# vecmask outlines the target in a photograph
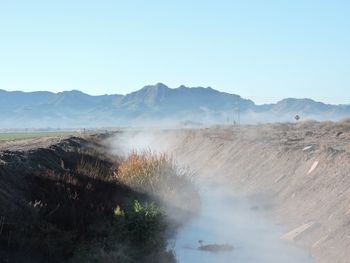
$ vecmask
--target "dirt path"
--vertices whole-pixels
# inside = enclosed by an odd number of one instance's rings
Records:
[[[41,148],[47,148],[52,145],[56,144],[65,139],[69,138],[71,136],[55,136],[51,137],[38,138],[30,139],[22,139],[16,140],[0,141],[0,151],[4,151],[8,150],[15,151],[26,151]]]

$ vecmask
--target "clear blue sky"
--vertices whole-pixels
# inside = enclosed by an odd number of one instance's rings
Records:
[[[56,1],[18,0],[0,0],[0,89],[25,91],[46,90],[57,91],[78,89],[90,94],[127,93],[138,89],[147,84],[162,82],[173,88],[183,84],[187,86],[208,86],[250,98],[259,103],[270,102],[286,97],[309,97],[331,103],[350,103],[350,1],[323,0],[226,0],[159,0],[135,1],[131,0],[117,1],[62,0]]]

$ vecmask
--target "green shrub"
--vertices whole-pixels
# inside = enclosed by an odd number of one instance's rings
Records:
[[[171,263],[175,262],[175,257],[172,251],[168,251],[166,247],[166,232],[165,215],[161,208],[154,203],[143,203],[136,200],[125,205],[124,210],[118,205],[114,211],[114,221],[112,224],[98,225],[90,229],[96,233],[100,233],[100,237],[94,239],[94,241],[79,248],[76,252],[74,257],[70,262],[78,263],[82,262],[86,263],[99,262],[136,262],[155,263],[159,262],[166,263]]]
[[[149,252],[165,248],[165,231],[166,227],[164,221],[164,214],[162,210],[157,206],[153,203],[149,203],[141,204],[139,201],[135,200],[132,204],[128,205],[124,211],[125,226],[125,230],[128,237],[134,245],[142,245],[142,249],[145,252]]]

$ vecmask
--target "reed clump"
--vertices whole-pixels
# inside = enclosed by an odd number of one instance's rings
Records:
[[[118,181],[139,192],[150,194],[166,201],[170,197],[181,191],[187,190],[189,186],[194,187],[193,182],[194,174],[187,169],[181,168],[178,167],[173,159],[166,154],[162,153],[156,153],[149,151],[138,152],[134,151],[120,163],[119,168],[115,174]]]

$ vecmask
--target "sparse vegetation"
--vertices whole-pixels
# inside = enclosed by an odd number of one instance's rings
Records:
[[[127,206],[122,216],[124,220],[125,228],[127,236],[131,237],[132,242],[140,246],[141,245],[143,250],[149,253],[155,250],[164,249],[166,244],[164,235],[165,231],[164,213],[161,208],[153,203],[146,203],[142,204],[135,199],[133,203]]]
[[[172,201],[176,194],[177,195],[180,189],[183,195],[189,191],[196,191],[193,187],[193,174],[185,169],[179,169],[174,161],[170,157],[165,154],[160,154],[149,151],[144,151],[140,153],[134,151],[123,161],[121,163],[115,174],[117,180],[137,191],[144,193],[150,194],[165,202]],[[188,189],[190,187],[193,189]]]
[[[109,234],[99,236],[104,237],[96,243],[83,253],[79,252],[74,258],[74,262],[101,262],[96,259],[96,255],[102,256],[107,261],[137,262],[141,257],[144,262],[175,262],[175,257],[171,251],[167,251],[166,246],[166,241],[169,230],[167,226],[166,205],[169,199],[164,196],[171,197],[173,193],[191,184],[191,177],[187,177],[185,172],[177,173],[177,169],[173,161],[164,154],[155,154],[148,151],[140,154],[135,152],[131,154],[119,164],[117,169],[113,172],[115,182],[129,187],[136,192],[140,192],[144,195],[149,196],[157,202],[148,203],[147,199],[143,201],[135,200],[129,201],[123,205],[116,205],[113,211],[114,218],[111,224],[104,230],[98,230]],[[92,168],[84,164],[79,166],[79,170],[87,171],[90,175]],[[123,248],[127,243],[128,249]]]
[[[133,153],[124,160],[113,161],[102,154],[98,155],[93,148],[77,149],[77,145],[64,142],[49,149],[30,152],[25,158],[27,164],[21,167],[14,162],[13,166],[0,167],[1,171],[10,176],[18,183],[9,184],[8,177],[0,177],[0,183],[5,183],[12,188],[7,197],[0,196],[1,207],[9,209],[0,211],[0,218],[6,218],[5,224],[1,223],[0,243],[10,254],[20,252],[45,261],[56,262],[67,261],[74,262],[139,262],[141,258],[145,262],[175,262],[174,254],[167,250],[166,242],[170,229],[167,213],[169,209],[168,202],[177,193],[178,198],[187,198],[187,190],[182,196],[182,190],[191,189],[193,196],[196,196],[191,179],[184,171],[178,170],[174,162],[165,155],[147,152],[139,154]],[[6,162],[11,162],[11,154]]]
[[[95,225],[90,228],[91,232],[98,233],[98,237],[88,244],[84,244],[77,249],[71,261],[75,263],[86,262],[138,262],[142,259],[143,262],[162,262],[167,263],[175,262],[174,254],[166,249],[166,230],[165,215],[162,209],[154,203],[150,203],[133,200],[126,204],[123,211],[118,205],[114,211],[114,219],[107,224],[101,225]]]

